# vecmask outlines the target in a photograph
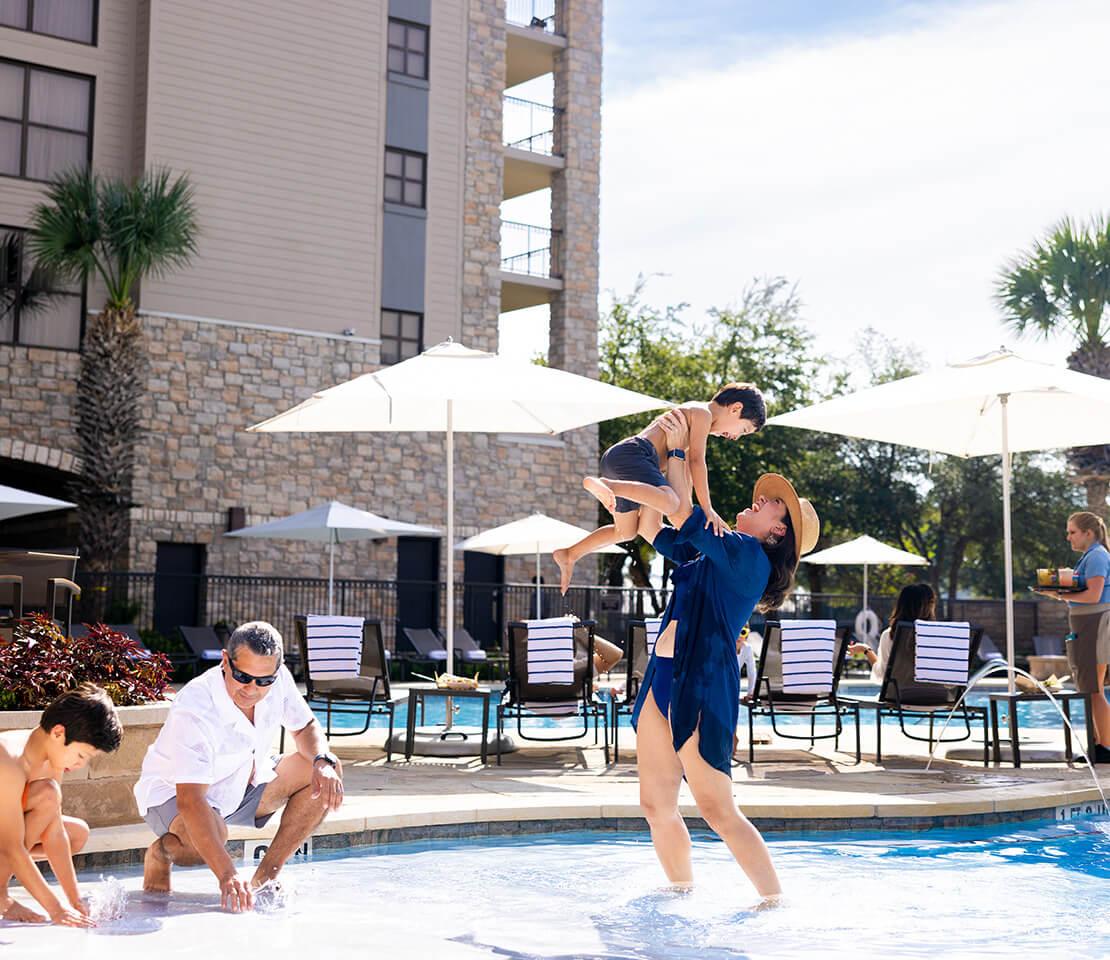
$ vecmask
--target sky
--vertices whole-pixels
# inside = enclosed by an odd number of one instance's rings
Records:
[[[858,331],[869,326],[919,350],[931,365],[967,358],[1006,344],[1027,357],[1058,363],[1067,358],[1070,342],[1021,340],[1004,326],[991,294],[1000,269],[1066,214],[1081,220],[1110,210],[1110,100],[1104,64],[1110,29],[1110,4],[1103,0],[979,0],[916,2],[866,0],[607,0],[605,7],[599,308],[632,292],[639,275],[649,277],[642,300],[659,308],[687,301],[686,319],[697,320],[711,307],[728,308],[755,278],[781,276],[795,284],[820,352],[848,356]],[[503,315],[501,351],[532,356],[546,345],[546,307]],[[546,223],[543,194],[506,203],[507,218]]]

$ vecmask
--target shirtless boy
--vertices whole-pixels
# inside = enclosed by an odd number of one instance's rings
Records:
[[[47,922],[72,926],[95,926],[79,890],[71,856],[85,844],[90,832],[84,820],[61,815],[61,782],[64,771],[83,768],[98,753],[115,751],[122,740],[122,728],[114,706],[104,690],[90,683],[57,697],[43,712],[37,728],[0,733],[0,912],[5,920],[21,922]],[[45,916],[15,901],[7,891],[12,875],[46,912]],[[33,861],[47,859],[69,905],[63,904],[49,886]]]

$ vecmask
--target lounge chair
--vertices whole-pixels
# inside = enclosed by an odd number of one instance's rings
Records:
[[[859,721],[856,709],[847,707],[838,699],[838,688],[851,631],[850,625],[837,626],[835,621],[799,621],[767,621],[764,628],[764,641],[751,695],[741,700],[741,706],[748,711],[748,742],[749,764],[755,761],[755,740],[754,719],[757,715],[770,717],[772,729],[776,736],[788,739],[808,740],[811,748],[817,739],[832,739],[838,749],[844,715],[852,716],[856,724],[857,761],[859,757]],[[800,734],[779,725],[784,717],[810,718],[809,732]],[[834,719],[834,732],[820,734],[816,733],[817,718]]]
[[[487,660],[486,651],[480,647],[473,637],[465,627],[456,627],[453,634],[453,652],[455,660],[466,664],[483,663]],[[445,648],[446,644],[445,635],[440,634],[440,638]]]
[[[627,624],[625,642],[626,684],[623,698],[614,697],[612,703],[612,721],[613,727],[614,763],[619,762],[619,724],[621,715],[631,716],[659,629],[662,618],[648,618],[643,620],[632,620]]]
[[[949,659],[944,674],[933,674],[926,669],[928,652],[924,644],[919,658],[915,622],[900,621],[895,625],[889,655],[879,695],[876,699],[843,698],[844,703],[859,711],[874,711],[876,723],[876,763],[882,762],[881,743],[882,719],[897,716],[903,736],[928,744],[956,742],[971,738],[971,721],[982,721],[984,736],[984,765],[989,765],[990,740],[987,708],[969,705],[965,700],[952,712],[966,689],[970,666],[974,662],[984,638],[983,628],[965,624],[930,624],[929,631],[949,631],[966,636],[966,656],[961,652],[958,657]],[[939,738],[934,722],[939,718],[944,723],[950,715],[965,728],[960,736]],[[919,721],[928,720],[928,735],[924,737],[907,729],[907,721]],[[925,682],[925,676],[947,676],[947,682],[936,680]]]
[[[51,551],[5,550],[0,550],[0,573],[9,588],[13,603],[9,609],[14,608],[16,598],[13,594],[17,588],[15,578],[19,578],[18,589],[21,615],[33,610],[43,610],[58,626],[64,636],[69,637],[73,621],[73,601],[81,596],[81,589],[74,581],[78,556],[75,550],[62,549]],[[58,616],[58,607],[64,608],[63,616]]]
[[[575,739],[588,734],[591,720],[604,726],[605,762],[609,764],[609,704],[597,698],[594,689],[593,635],[595,625],[593,621],[577,621],[567,617],[511,623],[508,628],[509,677],[497,708],[498,765],[501,763],[501,746],[505,719],[516,719],[517,734],[523,741],[550,742]],[[583,721],[583,729],[550,736],[541,736],[524,732],[522,724],[525,719],[554,716],[577,717]]]
[[[326,733],[327,737],[360,735],[368,729],[373,715],[387,715],[389,719],[389,732],[386,742],[387,762],[391,761],[391,752],[395,705],[391,694],[388,665],[381,625],[377,620],[363,620],[358,655],[350,659],[343,670],[323,669],[320,650],[328,645],[329,621],[352,621],[358,637],[358,618],[313,617],[311,628],[307,617],[296,617],[294,621],[306,688],[306,699],[324,701],[326,713]],[[361,729],[332,731],[331,720],[333,714],[358,716],[364,721]]]
[[[410,675],[412,664],[423,664],[433,669],[446,670],[447,654],[445,644],[432,628],[401,627],[395,635],[398,642],[398,658],[408,663]],[[402,637],[409,648],[403,649]]]
[[[1070,666],[1067,658],[1063,639],[1055,636],[1033,636],[1034,653],[1028,657],[1028,669],[1030,674],[1038,680],[1044,680],[1053,675],[1060,677],[1070,673]]]
[[[1066,656],[1063,639],[1055,636],[1033,636],[1034,653],[1038,656]]]
[[[996,660],[1005,660],[1005,656],[998,649],[990,637],[984,633],[981,638],[978,650],[978,657],[984,664]]]
[[[221,659],[223,647],[212,626],[179,626],[178,629],[195,659],[198,663],[211,664]]]

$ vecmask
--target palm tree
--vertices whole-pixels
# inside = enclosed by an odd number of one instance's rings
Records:
[[[1106,217],[1100,215],[1081,228],[1066,217],[1051,229],[1044,240],[1036,242],[1030,251],[1015,258],[1004,269],[996,282],[996,300],[1006,315],[1005,322],[1021,334],[1028,332],[1046,339],[1053,333],[1070,332],[1075,339],[1075,348],[1068,358],[1068,368],[1095,376],[1110,378],[1110,223]],[[1088,508],[1105,517],[1107,492],[1110,487],[1110,446],[1102,445],[1070,449],[1067,459],[1087,491]]]
[[[76,397],[77,433],[82,465],[72,493],[80,509],[81,553],[89,570],[106,570],[125,559],[135,448],[141,432],[141,402],[145,387],[146,354],[142,330],[131,295],[135,284],[147,276],[160,276],[187,265],[196,249],[197,224],[191,184],[185,174],[172,181],[168,170],[151,170],[129,182],[120,176],[104,177],[88,169],[74,169],[63,174],[46,189],[45,200],[32,211],[30,245],[38,266],[67,280],[86,281],[92,274],[99,277],[108,291],[105,306],[89,323],[84,336]]]

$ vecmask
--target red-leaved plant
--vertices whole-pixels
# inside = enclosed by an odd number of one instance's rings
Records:
[[[102,624],[92,625],[86,638],[65,638],[52,620],[42,614],[33,614],[18,621],[11,644],[0,644],[0,709],[42,709],[59,695],[87,681],[103,687],[117,706],[140,704],[160,700],[168,683],[171,666],[167,657],[160,653],[147,653],[133,639]]]

